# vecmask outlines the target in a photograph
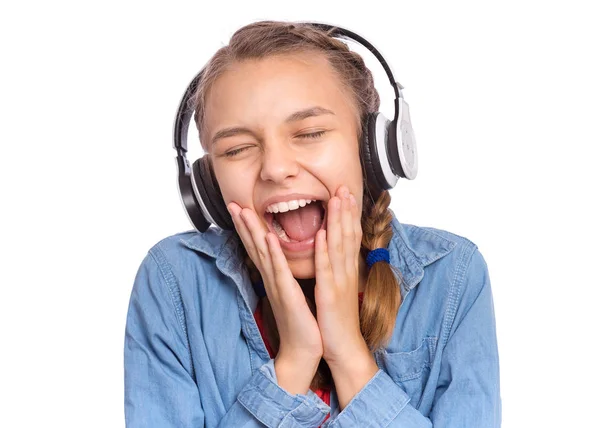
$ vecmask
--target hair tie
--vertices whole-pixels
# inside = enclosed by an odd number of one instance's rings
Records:
[[[366,258],[366,262],[369,268],[370,269],[375,262],[384,261],[389,264],[390,259],[389,257],[389,253],[388,249],[384,248],[376,248],[378,249],[371,250],[368,254]]]

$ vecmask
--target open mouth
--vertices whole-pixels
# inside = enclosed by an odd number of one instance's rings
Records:
[[[265,219],[270,230],[278,236],[283,243],[313,243],[317,232],[321,229],[325,229],[326,205],[325,201],[315,200],[303,200],[299,200],[276,204],[279,206],[270,206],[264,214]]]

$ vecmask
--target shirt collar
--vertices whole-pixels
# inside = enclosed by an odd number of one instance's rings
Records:
[[[390,263],[398,267],[402,275],[401,288],[402,298],[409,291],[415,287],[422,279],[424,275],[424,268],[432,263],[448,254],[455,247],[456,243],[444,237],[433,229],[400,223],[394,215],[392,225],[394,232],[388,248],[390,253]]]
[[[419,283],[424,275],[424,267],[447,255],[454,247],[456,243],[444,237],[433,229],[400,223],[394,215],[392,221],[393,235],[388,248],[390,255],[390,263],[398,268],[402,276],[401,287],[402,297]],[[229,275],[239,284],[245,282],[240,268],[241,252],[241,241],[233,232],[211,227],[202,234],[195,231],[183,234],[179,241],[189,248],[201,252],[215,259],[217,267],[225,274]],[[254,301],[247,291],[242,293],[247,300]]]

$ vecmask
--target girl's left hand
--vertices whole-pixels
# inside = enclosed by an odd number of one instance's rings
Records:
[[[315,254],[315,301],[317,308],[317,320],[321,333],[323,344],[323,357],[332,369],[353,357],[369,351],[360,330],[358,296],[359,268],[359,253],[362,239],[361,216],[355,199],[346,186],[341,186],[334,197],[328,201],[326,230],[319,231],[316,237]]]

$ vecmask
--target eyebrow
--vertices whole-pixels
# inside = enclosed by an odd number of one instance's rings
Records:
[[[303,120],[307,118],[328,114],[335,115],[334,111],[318,106],[317,106],[297,111],[291,114],[285,119],[285,123],[289,123]],[[237,135],[244,134],[255,136],[255,135],[250,129],[243,127],[230,127],[219,130],[213,137],[211,143],[213,145],[221,139]]]
[[[288,123],[305,119],[305,118],[327,114],[336,115],[333,111],[322,107],[316,106],[298,111],[293,113],[286,118],[285,122]]]

